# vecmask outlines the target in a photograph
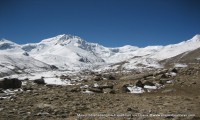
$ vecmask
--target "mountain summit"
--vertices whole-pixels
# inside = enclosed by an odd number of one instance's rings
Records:
[[[196,42],[195,41],[197,42],[200,41],[200,34],[198,34],[194,36],[191,40],[192,41]]]
[[[60,35],[50,38],[42,40],[40,43],[56,43],[54,44],[59,43],[63,43],[71,41],[72,41],[76,42],[74,41],[78,42],[83,41],[80,37],[71,35],[61,34],[63,35]]]

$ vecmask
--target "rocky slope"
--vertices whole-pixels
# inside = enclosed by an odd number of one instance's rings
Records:
[[[188,66],[192,66],[192,65],[194,66],[199,63],[200,63],[200,48],[197,49],[192,51],[185,52],[181,54],[176,56],[169,59],[168,59],[161,61],[162,62],[160,63],[165,65],[165,67],[180,66],[180,67],[183,66],[183,67],[186,66],[184,67]]]
[[[18,89],[1,90],[0,105],[0,115],[2,120],[13,119],[18,119],[16,120],[24,119],[31,120],[35,119],[66,120],[81,119],[85,120],[92,119],[90,120],[108,119],[112,120],[119,119],[117,120],[129,119],[162,120],[167,120],[171,119],[176,120],[200,120],[199,110],[200,111],[199,103],[200,99],[200,93],[198,92],[200,88],[200,66],[183,68],[163,70],[159,72],[157,71],[153,71],[148,73],[142,73],[132,74],[124,76],[119,75],[90,73],[89,74],[83,73],[75,75],[84,79],[81,81],[75,81],[80,84],[63,86],[62,85],[36,84],[35,82],[26,80],[22,82],[22,87]],[[151,91],[139,94],[127,90],[131,89],[125,89],[133,85],[140,86],[138,79],[143,85],[147,85],[159,83],[165,85],[162,88]],[[60,76],[63,80],[71,78],[73,81],[73,76]],[[168,76],[172,72],[176,72],[176,76]]]

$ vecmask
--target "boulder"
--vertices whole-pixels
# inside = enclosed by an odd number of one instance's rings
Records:
[[[34,83],[38,84],[42,84],[42,85],[46,84],[42,76],[40,79],[36,79],[35,78]]]
[[[162,93],[169,93],[177,91],[176,90],[172,88],[173,89],[166,89],[161,92]]]
[[[52,65],[49,67],[53,70],[57,70],[59,68],[57,66],[53,65]]]
[[[154,77],[158,75],[161,75],[167,73],[169,71],[166,69],[162,69],[164,70],[155,71],[153,74]]]
[[[160,79],[159,84],[163,84],[162,85],[167,83],[167,82],[171,80],[167,79]]]
[[[103,90],[99,88],[95,88],[92,87],[88,88],[88,90],[96,93],[103,93]]]
[[[0,82],[0,88],[7,89],[13,88],[11,89],[20,88],[22,84],[22,83],[19,79],[15,78],[3,78],[5,79],[1,79]]]
[[[200,120],[200,117],[198,116],[194,116],[194,118],[193,116],[191,120]]]
[[[115,80],[117,79],[113,76],[109,74],[106,74],[102,76],[107,80]]]
[[[24,91],[33,90],[33,88],[29,86],[23,86],[22,88]]]
[[[126,87],[130,86],[127,84],[126,84],[122,86],[122,92],[126,93],[131,91]]]
[[[115,93],[114,89],[109,88],[105,88],[104,90],[103,88],[103,93],[108,93],[115,94]]]
[[[0,93],[4,93],[3,89],[1,87],[0,89]]]
[[[144,85],[141,81],[142,80],[137,80],[139,81],[136,81],[135,85],[138,87],[142,87],[143,89]]]
[[[165,83],[162,79],[161,81],[160,79],[159,84],[164,85],[166,82]]]
[[[113,86],[115,85],[107,83],[103,85],[99,85],[98,88],[102,89],[109,88],[113,89]]]
[[[26,52],[24,52],[23,54],[24,56],[28,56],[30,55]]]
[[[100,81],[104,79],[100,76],[95,76],[94,79],[94,81]]]
[[[80,92],[81,90],[79,87],[75,86],[74,87],[70,86],[69,88],[68,86],[68,91],[71,92]]]
[[[156,76],[155,75],[154,80],[159,81],[161,79],[162,75],[163,74],[161,74]]]
[[[178,70],[175,68],[171,68],[173,69],[169,69],[169,73],[170,72],[178,73]]]
[[[127,108],[127,111],[132,111],[132,108],[128,107],[130,108]]]
[[[151,86],[155,86],[155,84],[149,81],[146,81],[142,84],[144,85]]]
[[[67,80],[65,79],[72,80],[68,77],[70,76],[65,75],[61,75],[60,78],[62,80]]]
[[[165,73],[166,74],[162,74],[161,77],[162,78],[169,78],[169,76]]]

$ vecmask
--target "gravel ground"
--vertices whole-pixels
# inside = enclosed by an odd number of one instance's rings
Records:
[[[0,100],[0,119],[3,120],[42,120],[74,120],[78,119],[83,120],[117,120],[115,119],[124,120],[130,119],[147,120],[200,120],[200,76],[199,69],[194,69],[190,75],[191,69],[192,68],[188,68],[179,72],[179,73],[174,79],[174,83],[172,84],[166,85],[166,87],[157,91],[149,93],[138,94],[126,93],[120,91],[123,84],[127,82],[130,83],[130,81],[121,80],[108,81],[114,85],[115,94],[107,93],[84,93],[79,89],[81,85],[59,86],[51,86],[39,85],[28,82],[27,85],[22,87],[23,91],[21,90],[15,92],[15,95],[11,95],[11,97],[6,99],[2,98]],[[95,83],[97,81],[89,81],[82,83],[83,85]],[[0,92],[1,96],[6,93]],[[98,83],[104,82],[103,80]]]

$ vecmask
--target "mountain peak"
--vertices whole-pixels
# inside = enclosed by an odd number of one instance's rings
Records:
[[[0,43],[8,43],[17,44],[9,40],[3,38],[3,39],[0,40]]]
[[[75,43],[85,41],[80,38],[81,37],[71,35],[69,34],[60,34],[62,35],[58,35],[54,37],[42,40],[40,43],[51,44],[66,44],[67,42],[67,44],[71,42]]]
[[[200,41],[200,34],[195,35],[192,39],[192,40],[196,41]]]
[[[0,50],[4,50],[14,48],[19,45],[15,43],[6,39],[1,39],[0,42]]]
[[[199,39],[200,41],[200,34],[198,34],[196,35],[191,39]]]
[[[68,34],[60,34],[62,35],[58,35],[54,38],[56,38],[60,40],[65,40],[77,38],[78,39],[82,39],[80,37]]]

